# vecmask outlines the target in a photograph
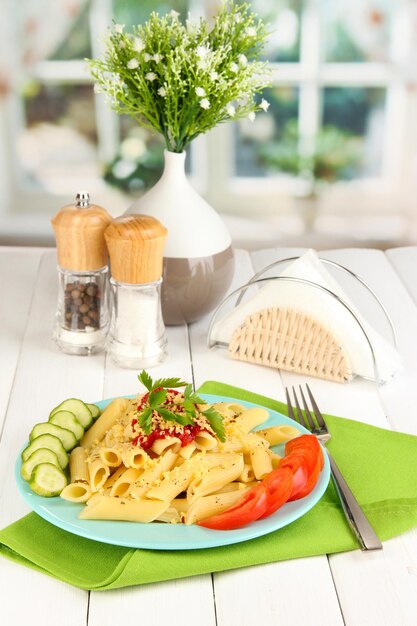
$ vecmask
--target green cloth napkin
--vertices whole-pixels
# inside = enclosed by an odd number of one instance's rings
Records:
[[[59,529],[32,513],[0,532],[0,551],[4,556],[79,587],[87,589],[101,590],[155,582],[300,557],[326,554],[352,550],[358,547],[343,514],[331,482],[326,493],[317,505],[304,516],[284,528],[257,539],[224,547],[186,551],[157,551],[125,548],[108,545],[81,538]],[[326,420],[333,437],[328,445],[340,468],[381,540],[387,540],[417,525],[417,437],[370,426],[348,419],[326,416]],[[241,389],[216,382],[206,382],[198,391],[246,400],[287,414],[286,406],[282,403]]]

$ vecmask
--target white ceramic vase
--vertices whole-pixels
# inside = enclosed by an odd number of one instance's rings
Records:
[[[230,236],[221,218],[211,206],[199,195],[189,183],[185,174],[185,152],[177,153],[164,151],[165,164],[162,176],[158,182],[129,208],[127,213],[151,215],[161,221],[169,231],[164,254],[164,262],[162,296],[162,310],[165,324],[172,325],[195,321],[214,309],[224,296],[231,282],[234,271],[234,260]]]

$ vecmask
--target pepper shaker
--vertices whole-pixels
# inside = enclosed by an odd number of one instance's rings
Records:
[[[111,217],[103,207],[90,204],[89,192],[79,192],[76,196],[75,204],[63,207],[52,220],[57,246],[59,289],[54,336],[54,340],[62,351],[74,355],[89,355],[104,349],[109,323],[108,255],[104,238],[104,231],[111,221]]]
[[[142,215],[128,215],[116,219],[106,228],[105,237],[110,257],[112,305],[110,328],[107,345],[107,350],[111,358],[118,366],[135,369],[155,366],[164,361],[167,355],[166,347],[167,343],[161,309],[161,293],[163,253],[167,233],[167,229],[154,217]]]

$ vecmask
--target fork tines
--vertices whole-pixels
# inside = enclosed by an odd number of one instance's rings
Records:
[[[324,430],[326,426],[322,415],[313,396],[308,384],[305,385],[313,408],[313,412],[310,411],[301,385],[299,385],[299,389],[304,409],[304,414],[301,409],[299,400],[294,385],[292,389],[296,410],[294,411],[289,392],[287,387],[285,388],[289,417],[297,422],[309,430],[313,432],[320,429]]]

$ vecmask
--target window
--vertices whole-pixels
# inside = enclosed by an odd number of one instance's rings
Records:
[[[252,0],[253,9],[271,25],[272,34],[265,54],[272,64],[274,82],[264,95],[270,103],[269,115],[259,114],[253,123],[245,121],[220,127],[194,142],[190,168],[194,181],[219,210],[241,214],[285,211],[290,197],[309,193],[311,181],[299,164],[308,162],[320,147],[323,158],[314,171],[318,179],[332,182],[322,200],[334,212],[348,212],[360,202],[361,211],[397,210],[410,204],[415,176],[417,135],[416,116],[417,97],[415,76],[417,11],[415,3],[407,0],[279,0]],[[82,58],[100,53],[100,38],[112,19],[127,26],[145,21],[151,10],[203,13],[214,9],[210,0],[141,0],[78,0],[79,12],[48,55],[32,66],[23,89],[8,110],[6,127],[9,133],[8,152],[15,152],[14,194],[16,210],[25,210],[30,196],[32,209],[49,213],[81,187],[87,187],[108,206],[109,191],[115,214],[128,205],[130,196],[154,182],[161,168],[161,142],[110,110],[102,97],[94,93]]]

